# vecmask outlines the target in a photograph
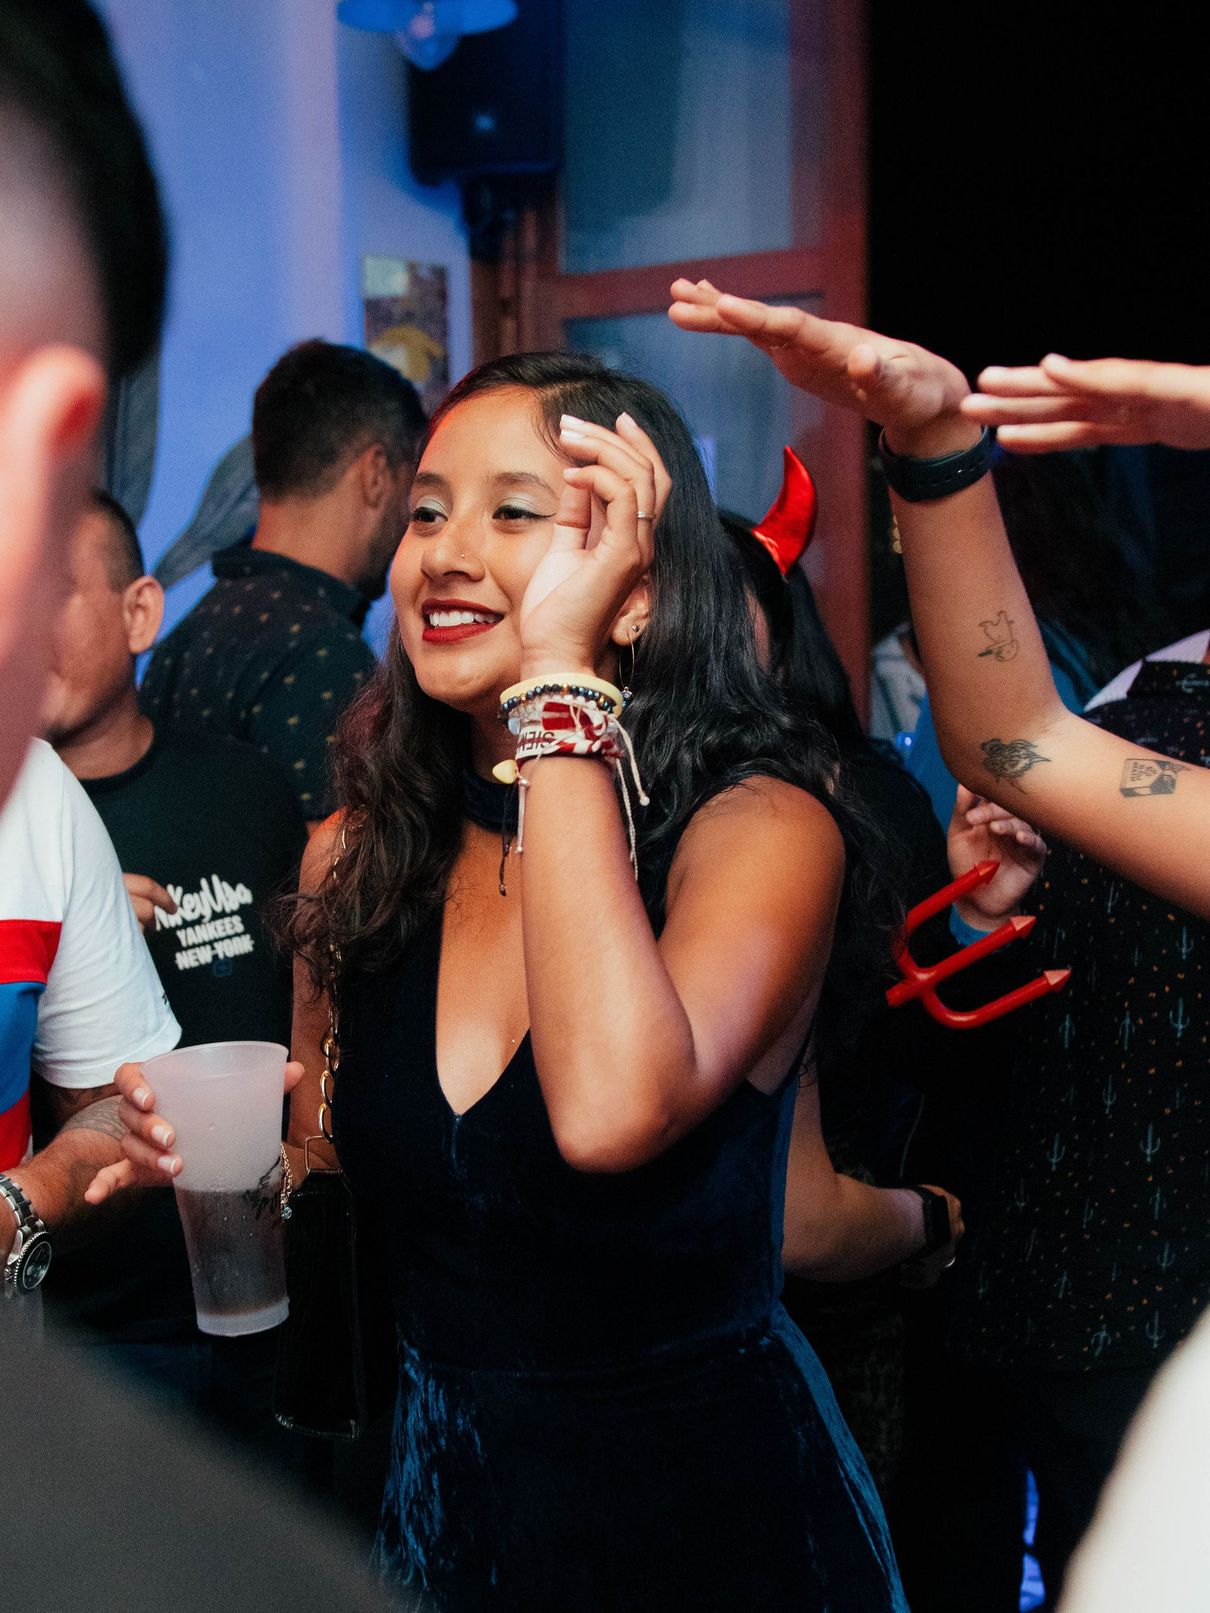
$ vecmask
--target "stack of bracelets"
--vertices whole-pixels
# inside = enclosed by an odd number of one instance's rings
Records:
[[[516,851],[522,853],[525,800],[529,782],[520,771],[524,762],[545,756],[564,755],[601,758],[614,768],[626,817],[631,863],[637,877],[636,834],[629,785],[643,807],[649,800],[643,789],[632,744],[619,719],[624,706],[623,695],[613,684],[587,675],[564,679],[555,675],[521,682],[504,690],[498,716],[518,739],[515,761],[500,764],[492,771],[504,783],[518,783],[519,793]]]

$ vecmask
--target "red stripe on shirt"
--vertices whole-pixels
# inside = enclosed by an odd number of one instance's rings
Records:
[[[25,1159],[31,1136],[29,1095],[27,1091],[12,1107],[0,1114],[0,1170],[6,1170],[17,1166]]]
[[[0,983],[27,982],[46,983],[59,945],[61,926],[60,922],[20,919],[0,920]]]

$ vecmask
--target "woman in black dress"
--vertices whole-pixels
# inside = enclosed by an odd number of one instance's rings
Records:
[[[845,881],[845,813],[826,736],[783,702],[761,672],[744,599],[686,426],[656,390],[572,354],[501,359],[467,376],[432,421],[391,583],[399,625],[378,678],[349,714],[336,747],[344,811],[311,838],[290,933],[297,957],[295,1052],[308,1074],[295,1094],[293,1144],[314,1133],[331,957],[336,956],[340,1054],[333,1109],[336,1148],[366,1219],[385,1243],[399,1338],[400,1386],[393,1453],[376,1556],[381,1573],[437,1609],[565,1613],[683,1609],[871,1613],[905,1607],[877,1498],[817,1361],[779,1305],[782,1198],[794,1094]],[[611,684],[633,689],[621,730]],[[520,786],[498,784],[521,744]]]

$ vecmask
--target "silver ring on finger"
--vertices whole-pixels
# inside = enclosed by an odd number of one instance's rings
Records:
[[[636,520],[643,521],[651,521],[654,515],[650,512],[645,512],[640,510],[636,512]]]

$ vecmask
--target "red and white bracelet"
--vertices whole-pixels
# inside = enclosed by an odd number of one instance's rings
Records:
[[[559,755],[597,758],[610,764],[616,774],[626,819],[631,863],[637,879],[637,844],[630,789],[632,783],[638,802],[645,807],[649,800],[643,788],[631,739],[606,700],[599,700],[595,691],[538,689],[512,698],[504,720],[518,739],[515,761],[495,768],[496,776],[519,785],[516,851],[523,852],[525,801],[530,782],[521,770],[525,763],[542,757]]]

